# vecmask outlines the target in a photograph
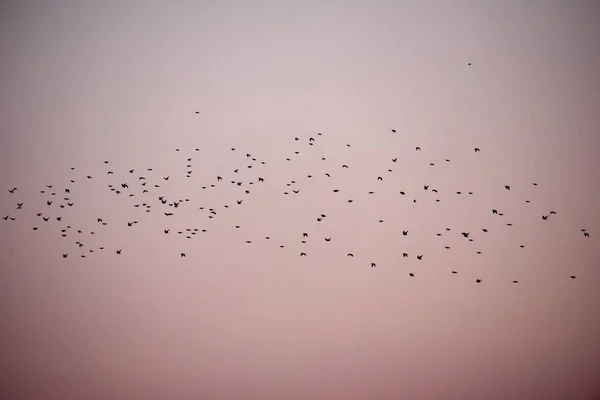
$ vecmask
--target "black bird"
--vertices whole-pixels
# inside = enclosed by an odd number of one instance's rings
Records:
[[[371,263],[371,266],[372,268],[377,266],[376,265],[375,263]]]
[[[63,258],[67,258],[68,254],[66,253],[64,253],[62,254]]]
[[[576,279],[576,276],[570,276],[571,279]]]
[[[475,148],[474,151],[476,152],[480,152],[480,149],[479,148]]]
[[[454,270],[450,273],[454,274],[457,274],[457,271]]]
[[[408,256],[408,254],[407,253],[403,253],[403,258],[409,257]]]
[[[589,237],[589,233],[587,232],[583,232],[583,236],[585,237]]]
[[[43,219],[46,223],[49,219],[49,217],[43,217]]]
[[[308,234],[307,233],[303,233],[303,237],[308,237]]]
[[[510,190],[510,186],[508,185],[506,185],[505,188],[506,190]]]
[[[121,251],[121,249],[117,250],[116,249],[116,254],[121,254],[122,249]]]
[[[237,203],[238,205],[243,203],[241,202],[244,200],[237,200]]]
[[[185,253],[180,253],[181,258],[182,257],[186,257]]]
[[[542,219],[545,220],[547,220],[548,216],[549,215],[542,215]]]
[[[306,256],[306,253],[302,252],[301,251],[300,256]]]
[[[10,215],[7,215],[1,218],[4,220],[8,220],[9,216]]]
[[[410,277],[414,277],[415,276],[414,273],[409,273],[409,274]]]
[[[402,234],[406,236],[408,233],[408,231],[403,231]]]
[[[299,190],[294,190],[292,191],[296,194],[299,193]]]
[[[396,130],[395,129],[391,129],[392,133],[396,133]]]
[[[393,158],[392,161],[393,162],[397,162],[397,158]]]
[[[377,179],[377,180],[382,181],[383,181],[383,179],[380,175]]]
[[[17,189],[18,188],[15,188],[7,190],[11,193],[14,193]]]
[[[519,282],[516,280],[511,281],[515,284],[516,284]]]
[[[325,238],[325,241],[328,242],[332,239],[330,238]]]
[[[492,212],[494,214],[498,214],[498,211],[495,209],[493,209]]]
[[[422,259],[423,255],[417,255],[417,259],[420,260]]]
[[[351,257],[355,257],[354,256],[352,253],[348,253],[347,256]]]
[[[400,192],[401,195],[405,195],[405,192],[401,191]]]
[[[344,164],[343,166],[342,164],[342,168],[348,168],[348,166]]]
[[[464,237],[468,237],[469,235],[469,233],[467,233],[463,232],[462,234]]]
[[[164,180],[168,180],[170,176],[166,176],[168,177],[163,177]]]
[[[172,213],[165,213],[167,212],[163,213],[166,215],[164,216],[171,216],[174,214]]]
[[[425,185],[424,188],[424,190],[428,190],[429,186],[430,185]]]
[[[476,281],[477,283],[481,283],[482,281],[482,279],[477,279]]]
[[[550,211],[549,215],[556,214],[558,214],[554,211]]]

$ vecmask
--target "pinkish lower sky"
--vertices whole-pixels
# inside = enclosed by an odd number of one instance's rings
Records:
[[[597,205],[600,192],[600,45],[600,3],[593,1],[197,1],[84,1],[4,1],[0,6],[0,214],[0,278],[0,398],[21,400],[254,399],[408,399],[507,400],[599,399],[600,393],[600,213]]]

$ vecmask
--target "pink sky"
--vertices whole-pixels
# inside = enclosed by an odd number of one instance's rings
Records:
[[[591,399],[600,394],[600,246],[600,215],[597,205],[600,188],[600,84],[600,5],[590,1],[459,1],[355,1],[293,2],[289,1],[119,2],[4,2],[0,7],[0,212],[17,218],[0,222],[0,398],[17,399]],[[190,198],[176,209],[157,201],[162,194],[170,201]],[[60,210],[67,187],[74,205]],[[119,197],[106,186],[128,184]],[[140,174],[146,178],[149,194],[141,194]],[[150,213],[131,205],[144,202],[152,206]],[[185,228],[200,230],[187,240]],[[470,232],[471,243],[459,233]],[[70,224],[66,239],[59,235]],[[210,220],[208,207],[218,213]]]

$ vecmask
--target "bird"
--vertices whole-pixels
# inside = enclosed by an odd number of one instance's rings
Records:
[[[463,232],[462,234],[464,237],[468,237],[469,235],[468,231],[467,233]]]
[[[476,279],[477,284],[478,283],[481,283],[482,281],[482,279]]]
[[[376,267],[376,263],[371,262],[370,266],[371,264],[371,268]]]
[[[410,277],[414,277],[415,276],[414,273],[409,273],[409,274]]]
[[[395,129],[391,129],[392,134],[393,133],[396,133],[396,130]]]
[[[510,186],[509,185],[505,185],[505,189],[508,190],[510,190]]]
[[[393,162],[397,162],[397,158],[393,158],[392,161]]]
[[[474,147],[474,151],[476,152],[480,152],[480,149],[476,147],[475,149]]]
[[[17,188],[14,188],[7,190],[11,193],[16,193],[14,192],[18,189]]]
[[[570,278],[572,279],[576,279],[576,276],[571,275]]]
[[[63,258],[67,258],[68,254],[69,253],[63,253],[62,256]]]
[[[542,215],[542,219],[545,220],[547,220],[548,219],[548,215]]]
[[[402,231],[402,233],[405,237],[408,233],[408,231]]]
[[[121,251],[121,249],[117,250],[116,249],[116,254],[121,254],[122,249]]]
[[[403,253],[403,258],[409,257],[408,256],[408,254],[407,253]]]
[[[590,236],[588,232],[583,232],[583,236],[585,237],[589,237]]]
[[[419,260],[421,260],[423,256],[424,255],[418,255],[417,258]]]
[[[306,253],[302,252],[301,251],[300,256],[306,256]]]
[[[325,238],[325,241],[328,242],[332,239],[330,238]]]
[[[186,254],[184,253],[180,253],[181,258],[182,257],[186,257]]]

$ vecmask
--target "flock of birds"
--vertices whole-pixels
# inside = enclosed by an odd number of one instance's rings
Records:
[[[128,179],[124,178],[107,186],[115,194],[133,199],[133,207],[144,209],[147,214],[152,212],[152,200],[157,201],[157,206],[167,208],[162,211],[165,226],[161,229],[164,235],[171,234],[172,227],[169,227],[169,218],[182,208],[188,207],[189,198],[170,200],[166,193],[156,193],[162,190],[160,183],[169,182],[170,175],[158,177],[158,182],[151,182],[137,169],[133,168],[124,173]],[[46,211],[35,213],[42,223],[31,228],[35,231],[52,219],[62,223],[63,214],[76,204],[71,198],[71,191],[77,189],[77,181],[71,178],[69,184],[58,189],[53,185],[46,185],[40,192],[46,196],[45,201]],[[249,195],[251,186],[265,184],[266,180],[260,176],[256,175],[249,181],[233,179],[229,182],[240,190],[240,194]],[[17,198],[14,212],[10,212],[1,217],[5,221],[16,221],[25,206],[24,201],[18,200],[19,191],[16,186],[7,191]],[[84,258],[95,250],[104,251],[104,247],[84,249],[87,245],[81,240],[75,240],[70,243],[83,252],[78,255]],[[59,232],[63,238],[71,237],[74,230],[78,233],[74,236],[84,237],[82,229],[75,229],[70,225],[62,225]],[[245,153],[246,169],[251,169],[256,165],[265,165],[266,161],[259,161],[250,154]],[[188,239],[201,232],[207,232],[207,229],[191,228],[176,231]],[[300,189],[293,189],[297,181],[291,180],[285,184],[291,189],[284,189],[284,195],[300,194]],[[199,210],[205,213],[207,218],[211,219],[217,217],[217,209],[199,206]],[[223,176],[217,175],[212,183],[200,187],[204,190],[214,188],[224,180]],[[186,157],[186,178],[191,178],[193,173],[192,164],[192,157]],[[104,161],[107,176],[116,176],[108,161]],[[460,232],[461,236],[468,241],[473,241],[470,232]],[[540,216],[543,221],[556,214],[554,210]],[[101,226],[107,225],[103,217],[95,217],[96,223]],[[323,222],[328,216],[323,213],[315,217],[317,222]],[[301,231],[301,242],[305,243],[310,233]],[[314,137],[308,137],[306,141],[312,147],[318,140]],[[427,185],[423,185],[423,191],[438,192],[438,190]],[[239,198],[235,200],[235,206],[243,207],[244,200]],[[138,224],[138,220],[126,221],[128,228]],[[586,238],[591,237],[587,229],[581,229],[582,236]],[[504,214],[496,209],[490,209],[493,215],[503,216]],[[323,170],[322,177],[331,178],[332,173]],[[234,176],[240,176],[240,167],[232,171]],[[423,260],[424,254],[414,254],[417,260]],[[64,251],[61,256],[66,259],[72,253]],[[118,248],[113,250],[116,255],[122,254],[122,249]],[[340,164],[339,169],[349,169],[348,164]],[[402,230],[402,236],[409,236],[409,230]],[[298,256],[307,257],[307,251],[301,251]],[[399,195],[408,196],[406,191],[398,191]],[[383,182],[383,176],[377,176],[375,180]],[[511,191],[511,185],[505,185],[504,190]],[[58,200],[58,192],[63,192],[62,200]],[[331,241],[332,237],[323,237],[326,243]],[[368,266],[373,268],[378,265],[371,261]],[[481,232],[484,234],[488,233],[488,229],[482,227]],[[408,272],[408,276],[415,278],[415,272]],[[409,254],[403,251],[402,258],[408,258]],[[186,253],[181,251],[179,256],[185,259]],[[390,159],[392,163],[397,163],[398,157]],[[333,193],[340,193],[339,189],[331,188]],[[346,257],[354,257],[353,252],[348,252]],[[85,175],[85,179],[92,180],[92,175]],[[479,153],[481,148],[475,147],[474,152]],[[294,137],[295,143],[302,140],[298,137]],[[483,279],[477,278],[474,282],[481,283]],[[271,236],[266,236],[263,240],[272,240]],[[392,129],[390,134],[395,135],[397,130]],[[367,195],[374,195],[375,191],[369,191]],[[352,203],[354,199],[346,199],[347,203]],[[457,270],[452,270],[450,274],[458,274]],[[150,173],[154,170],[149,168],[144,171]],[[421,151],[420,147],[416,146],[414,151]],[[246,240],[246,244],[251,244],[253,240]],[[222,207],[228,209],[230,205],[226,204]],[[241,228],[240,224],[235,226],[236,230]],[[95,235],[95,231],[90,231],[89,235]],[[236,153],[236,147],[229,150]],[[75,167],[71,167],[71,172],[75,171]],[[286,246],[280,243],[280,249]],[[570,279],[577,279],[572,274]],[[533,181],[532,186],[539,185]],[[175,152],[181,152],[178,147]],[[473,196],[473,191],[467,193]],[[306,178],[314,177],[309,174]],[[285,158],[289,162],[293,159]],[[506,223],[508,227],[513,223]],[[449,227],[445,231],[452,231]],[[316,137],[321,136],[320,131]],[[296,149],[295,154],[300,154]],[[199,152],[198,147],[194,151]],[[327,160],[323,156],[321,160]],[[451,162],[447,158],[445,162]],[[511,281],[516,284],[517,280]],[[417,202],[416,197],[413,202]]]

